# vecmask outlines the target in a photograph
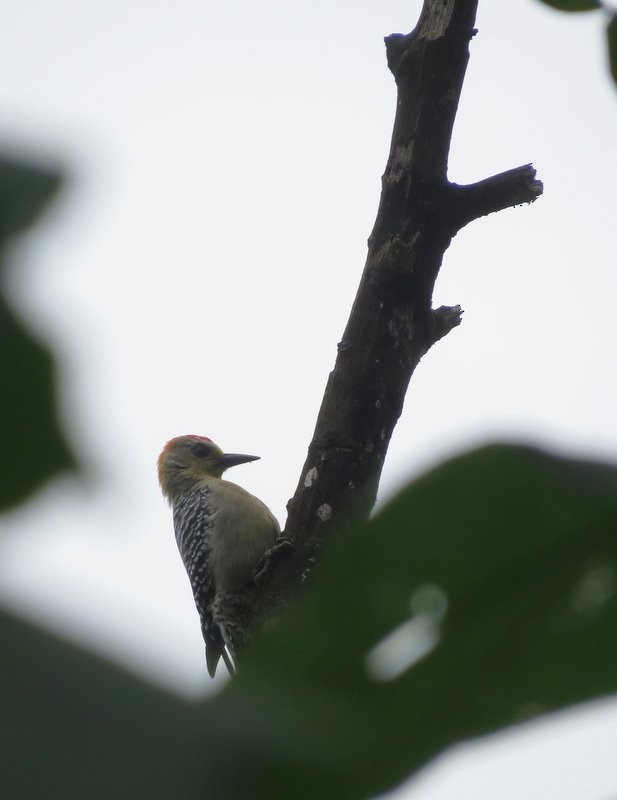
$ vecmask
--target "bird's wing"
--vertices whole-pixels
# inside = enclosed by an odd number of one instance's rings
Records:
[[[191,493],[174,506],[174,528],[179,551],[191,584],[196,606],[200,619],[202,632],[206,647],[206,657],[208,672],[213,678],[219,659],[223,656],[228,667],[224,642],[219,628],[212,618],[211,604],[216,593],[211,561],[213,516],[207,487],[203,487],[199,492]]]

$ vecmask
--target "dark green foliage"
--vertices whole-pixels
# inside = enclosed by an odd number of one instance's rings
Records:
[[[7,239],[32,225],[37,219],[61,185],[61,177],[56,170],[45,169],[0,155],[0,243],[4,244]]]
[[[545,4],[559,10],[570,12],[576,12],[594,10],[602,7],[602,2],[599,0],[540,0]]]
[[[58,427],[55,405],[55,378],[53,360],[50,351],[26,331],[0,295],[0,380],[2,388],[0,398],[0,475],[0,511],[25,499],[28,495],[60,470],[73,466],[73,458]],[[6,241],[34,222],[59,187],[60,179],[58,174],[13,161],[0,158],[0,258],[4,257]]]
[[[17,800],[48,798],[103,800],[114,798],[164,800],[175,797],[198,797],[199,744],[194,727],[194,711],[182,701],[157,691],[111,665],[20,621],[0,613],[0,637],[2,641],[2,658],[0,662],[0,749],[3,765],[0,771],[0,796]]]
[[[607,35],[608,51],[610,71],[614,82],[617,84],[617,13],[612,15],[607,27]]]
[[[450,461],[407,488],[366,525],[337,542],[321,560],[306,591],[288,616],[255,643],[230,687],[211,701],[189,706],[144,686],[109,666],[7,620],[5,648],[11,655],[0,678],[11,718],[2,724],[7,778],[28,788],[21,796],[159,798],[174,779],[177,800],[205,797],[228,798],[365,798],[392,787],[455,742],[482,735],[529,717],[617,691],[617,469],[608,466],[556,458],[528,448],[493,446]],[[432,628],[439,641],[429,654],[393,679],[374,677],[367,668],[367,656],[384,636],[410,619],[412,601],[416,626]],[[19,769],[27,761],[33,769]]]
[[[561,11],[572,12],[589,11],[603,9],[609,17],[607,28],[607,36],[609,67],[613,82],[617,85],[617,16],[613,7],[601,0],[539,0],[545,4]]]

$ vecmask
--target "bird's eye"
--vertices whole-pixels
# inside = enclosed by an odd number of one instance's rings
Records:
[[[192,447],[192,451],[195,456],[199,458],[206,458],[211,455],[211,451],[207,444],[197,444]]]

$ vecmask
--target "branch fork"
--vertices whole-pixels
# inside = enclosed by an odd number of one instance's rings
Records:
[[[469,42],[474,35],[477,0],[425,0],[418,24],[409,35],[395,34],[385,38],[387,61],[396,81],[398,97],[391,144],[376,221],[369,239],[366,264],[345,332],[339,345],[335,366],[329,377],[315,430],[294,496],[288,504],[288,519],[283,536],[294,544],[292,551],[262,567],[259,582],[265,608],[277,606],[275,598],[290,594],[298,587],[323,543],[334,530],[341,531],[352,520],[366,520],[373,505],[391,434],[401,413],[409,381],[420,359],[433,345],[461,323],[463,310],[457,305],[432,309],[433,288],[446,250],[455,234],[472,220],[514,205],[536,201],[544,188],[529,163],[467,186],[448,182],[447,167],[451,136],[469,55]]]

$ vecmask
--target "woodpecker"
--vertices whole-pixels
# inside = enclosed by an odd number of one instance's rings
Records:
[[[172,507],[176,541],[191,584],[205,642],[208,673],[213,678],[221,656],[231,674],[235,670],[228,651],[232,652],[231,639],[226,628],[226,610],[231,608],[235,594],[250,581],[259,560],[275,543],[280,531],[278,521],[264,503],[236,484],[222,479],[223,472],[229,467],[257,460],[260,456],[226,453],[209,438],[196,435],[186,435],[171,439],[164,447],[158,459],[158,477],[163,494]]]

